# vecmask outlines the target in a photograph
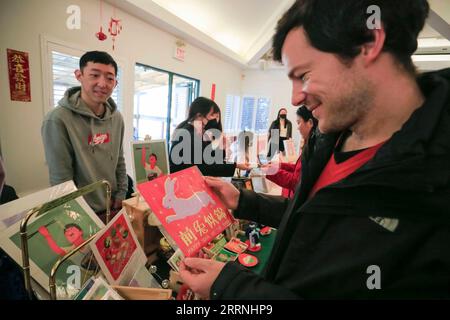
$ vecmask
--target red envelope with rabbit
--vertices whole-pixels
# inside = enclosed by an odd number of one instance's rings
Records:
[[[140,193],[159,220],[167,232],[172,238],[186,257],[191,257],[196,255],[201,248],[205,246],[224,230],[233,222],[233,218],[227,209],[216,195],[209,188],[204,181],[201,173],[197,167],[195,166],[169,175],[162,176],[154,180],[139,184],[137,187]]]

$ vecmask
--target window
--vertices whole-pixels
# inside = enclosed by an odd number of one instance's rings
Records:
[[[255,105],[255,101],[254,97],[244,97],[242,101],[242,109],[240,127],[239,126],[240,131],[254,131]]]
[[[241,104],[241,99],[239,96],[231,95],[227,95],[226,101],[224,121],[224,131],[227,133],[235,133],[243,131],[251,131],[257,134],[262,134],[267,133],[270,110],[270,99],[264,97],[244,96]]]
[[[257,134],[266,133],[269,127],[268,120],[269,122],[270,108],[270,100],[267,98],[258,98],[257,101],[256,111],[255,118],[255,131]]]
[[[80,84],[75,77],[74,71],[79,68],[79,60],[82,54],[79,56],[68,54],[52,50],[51,52],[52,70],[52,93],[51,105],[56,106],[58,102],[62,99],[66,90],[75,86],[80,86]],[[119,66],[117,77],[118,83],[111,96],[118,106],[118,109],[122,111],[122,87],[120,79],[121,79],[121,70]]]
[[[148,135],[153,139],[165,139],[170,140],[170,136],[177,125],[186,119],[189,106],[198,95],[199,87],[199,80],[179,75],[166,71],[139,64],[135,65],[135,90],[133,128],[133,140],[143,140]]]
[[[238,124],[240,117],[240,96],[228,95],[227,95],[226,99],[225,114],[223,117],[223,121],[224,131],[227,133],[231,132],[236,131],[236,128],[238,128]]]

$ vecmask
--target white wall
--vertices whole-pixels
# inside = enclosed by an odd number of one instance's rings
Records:
[[[176,39],[175,37],[117,9],[116,16],[122,20],[123,30],[117,38],[115,51],[112,51],[112,45],[109,39],[103,42],[98,41],[94,35],[99,29],[99,2],[90,0],[23,0],[9,1],[1,0],[0,9],[0,66],[0,139],[7,175],[7,183],[14,186],[21,196],[48,186],[48,173],[40,133],[41,124],[45,113],[42,74],[41,41],[42,36],[68,43],[82,50],[106,50],[119,61],[124,61],[124,116],[126,124],[126,160],[128,169],[132,168],[129,154],[129,142],[132,138],[133,94],[134,64],[138,62],[195,78],[201,81],[200,94],[209,97],[212,83],[216,83],[216,102],[221,106],[225,106],[226,94],[241,94],[241,69],[187,43],[185,63],[172,58]],[[6,48],[29,52],[31,84],[31,102],[14,102],[10,100],[6,56]],[[66,12],[68,5],[78,5],[81,9],[81,30],[68,30],[65,22],[69,16]],[[113,10],[111,6],[103,3],[103,22],[104,32]]]
[[[269,124],[276,119],[279,109],[283,107],[288,110],[288,119],[293,123],[293,138],[297,147],[299,144],[300,136],[297,129],[296,118],[296,113],[297,107],[291,105],[291,84],[284,69],[267,70],[252,69],[244,71],[244,78],[242,84],[242,93],[246,95],[252,95],[269,97],[271,100],[271,110],[269,120]]]

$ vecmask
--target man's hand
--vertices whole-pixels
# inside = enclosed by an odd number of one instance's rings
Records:
[[[180,264],[180,275],[184,283],[190,288],[197,294],[201,297],[205,299],[210,299],[210,294],[211,286],[218,276],[222,270],[225,265],[224,263],[213,260],[204,259],[198,258],[185,258]]]
[[[239,200],[240,194],[239,190],[230,183],[226,182],[219,178],[213,177],[205,177],[205,181],[210,188],[215,192],[229,210],[230,209],[234,210],[237,209]]]

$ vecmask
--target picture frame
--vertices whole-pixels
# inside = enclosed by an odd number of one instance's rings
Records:
[[[91,249],[105,277],[110,284],[123,285],[128,285],[138,270],[145,265],[147,259],[130,222],[124,207],[102,230],[98,232],[95,238],[90,244]]]
[[[252,178],[248,178],[242,177],[241,178],[233,177],[231,181],[231,182],[236,188],[240,189],[244,189],[252,191],[254,191],[253,185]]]
[[[131,143],[133,172],[135,185],[148,181],[161,176],[170,174],[170,170],[167,144],[166,140],[158,139],[159,140],[138,141],[134,141]],[[143,164],[143,152],[145,149],[145,168]]]
[[[30,275],[42,288],[49,292],[49,277],[52,269],[57,260],[74,249],[84,241],[88,239],[104,227],[103,223],[82,197],[78,197],[40,215],[32,217],[27,224],[28,244],[28,250],[30,261]],[[79,285],[84,283],[95,271],[90,269],[90,252],[86,246],[77,252],[62,264],[56,274],[56,299],[70,299],[76,295],[80,289]],[[21,235],[19,227],[20,220],[16,224],[6,229],[0,238],[0,245],[4,251],[20,265],[22,265]],[[79,278],[80,282],[74,280],[74,275]]]
[[[179,249],[177,249],[174,253],[168,260],[167,262],[174,271],[179,272],[179,268],[181,261],[185,258],[181,250]]]
[[[128,284],[127,286],[131,287],[152,288],[161,288],[161,286],[151,273],[149,271],[145,265],[141,265],[138,269],[133,276],[131,280]]]
[[[18,230],[21,221],[27,214],[30,210],[42,204],[53,200],[77,190],[76,186],[72,180],[59,184],[28,195],[7,203],[0,206],[0,233],[3,233],[6,229],[11,228]]]
[[[83,298],[82,300],[125,300],[101,277],[97,277],[94,281],[92,285],[89,289],[86,294]]]

